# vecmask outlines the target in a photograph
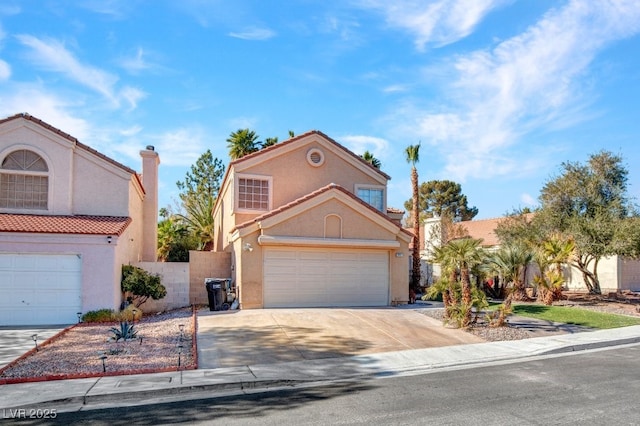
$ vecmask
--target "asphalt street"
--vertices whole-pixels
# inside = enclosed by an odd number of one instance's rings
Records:
[[[499,425],[563,425],[584,424],[615,425],[640,423],[637,407],[637,396],[640,389],[640,344],[619,347],[534,357],[518,362],[405,376],[325,383],[319,386],[198,399],[168,403],[61,413],[45,424],[137,425],[177,424],[274,425],[376,424]],[[23,418],[7,419],[5,414],[4,424],[43,424],[42,420]]]

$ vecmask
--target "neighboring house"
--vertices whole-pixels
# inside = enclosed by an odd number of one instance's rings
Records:
[[[76,322],[78,313],[104,308],[117,309],[122,301],[120,287],[121,265],[143,261],[155,261],[157,241],[157,178],[159,158],[151,145],[141,152],[143,176],[83,144],[73,137],[28,114],[18,114],[0,121],[0,325],[68,324]]]
[[[408,302],[408,247],[411,237],[399,224],[403,212],[387,208],[387,181],[391,178],[319,131],[312,131],[232,161],[228,166],[213,213],[216,232],[214,251],[232,252],[231,276],[237,286],[241,308],[352,306],[378,306]]]
[[[618,256],[612,256],[601,259],[598,266],[598,275],[603,294],[625,290],[640,291],[640,260],[628,259]],[[469,237],[482,240],[481,246],[488,250],[497,250],[501,243],[495,231],[502,218],[492,218],[492,219],[465,221],[459,223]],[[566,288],[570,290],[587,291],[581,272],[574,267],[565,268]],[[427,247],[433,247],[440,244],[442,236],[438,234],[440,228],[439,218],[427,220],[424,230],[428,240]],[[424,258],[429,259],[431,252],[427,249],[424,253]],[[434,277],[439,274],[438,266],[434,265]],[[533,280],[531,275],[527,281]]]

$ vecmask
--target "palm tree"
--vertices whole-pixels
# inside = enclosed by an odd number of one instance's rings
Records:
[[[246,155],[259,150],[260,148],[258,141],[257,143],[258,136],[255,132],[248,129],[240,129],[231,133],[229,137],[226,141],[228,142],[229,154],[232,160],[239,159]]]
[[[269,137],[265,139],[265,140],[262,144],[262,148],[265,148],[274,145],[278,143],[278,137]]]
[[[380,160],[374,157],[372,153],[371,154],[368,150],[364,152],[364,154],[360,156],[367,162],[373,166],[374,168],[379,169],[381,168],[381,164]]]
[[[420,248],[419,243],[420,239],[419,198],[418,173],[417,174],[416,164],[419,160],[419,154],[420,142],[416,145],[411,145],[406,148],[405,153],[407,162],[412,165],[411,174],[411,178],[413,197],[412,215],[413,217],[413,237],[412,241],[413,247],[412,258],[413,262],[412,267],[411,288],[414,292],[419,288],[421,279],[420,258]]]
[[[575,251],[575,244],[573,240],[567,239],[557,235],[552,235],[549,239],[545,241],[540,249],[536,251],[535,259],[540,270],[540,274],[534,278],[536,284],[541,290],[540,298],[547,305],[551,305],[554,300],[559,300],[562,295],[562,287],[564,283],[563,265],[567,263]]]
[[[466,327],[470,325],[471,321],[471,314],[473,302],[470,274],[471,270],[484,262],[484,251],[480,245],[482,240],[469,238],[464,238],[450,241],[446,246],[446,251],[452,263],[457,266],[460,275],[461,289],[461,303],[460,307],[461,311],[461,327]]]
[[[490,268],[498,274],[505,284],[507,288],[507,295],[504,301],[500,316],[498,320],[498,325],[504,324],[505,316],[511,310],[511,304],[513,300],[526,300],[527,296],[525,290],[525,281],[528,267],[534,257],[533,252],[523,245],[511,245],[501,247],[497,252],[493,253],[489,260]]]
[[[193,201],[183,204],[186,211],[185,215],[181,214],[177,215],[186,225],[192,233],[196,235],[199,241],[199,250],[208,251],[212,250],[215,239],[214,228],[214,222],[212,213],[215,202],[215,198],[209,195]]]

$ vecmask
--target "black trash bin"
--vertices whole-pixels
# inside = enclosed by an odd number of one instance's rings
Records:
[[[226,279],[218,278],[205,278],[205,286],[208,294],[208,298],[210,311],[219,311],[222,309],[222,305],[226,302],[226,291],[224,287],[225,285]]]

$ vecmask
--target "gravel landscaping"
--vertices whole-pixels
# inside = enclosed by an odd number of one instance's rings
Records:
[[[109,330],[113,327],[118,327],[119,323],[107,324],[82,324],[70,328],[40,347],[38,351],[33,350],[21,358],[5,367],[0,374],[0,382],[8,383],[27,380],[51,380],[74,377],[88,377],[109,374],[133,374],[138,373],[176,370],[180,361],[180,369],[192,369],[196,367],[194,350],[195,320],[192,310],[188,308],[159,314],[149,314],[134,324],[138,336],[132,340],[115,342],[112,338],[114,334]],[[180,325],[185,325],[181,338]],[[102,356],[106,356],[103,369]]]

